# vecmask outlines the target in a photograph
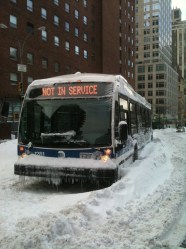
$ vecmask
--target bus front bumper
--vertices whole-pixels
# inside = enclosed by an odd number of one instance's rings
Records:
[[[18,175],[36,177],[43,177],[51,179],[56,179],[56,178],[69,182],[70,180],[74,180],[94,182],[100,181],[103,182],[115,182],[118,177],[118,170],[116,166],[111,159],[109,162],[103,162],[100,160],[87,159],[61,158],[57,158],[43,157],[34,155],[30,155],[23,158],[19,158],[14,165],[14,174]]]

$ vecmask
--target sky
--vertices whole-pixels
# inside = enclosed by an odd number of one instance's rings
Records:
[[[76,185],[57,187],[52,186],[48,183],[44,183],[28,177],[21,182],[19,176],[14,175],[14,164],[17,159],[17,140],[12,140],[4,142],[0,144],[0,238],[0,249],[8,249],[88,249],[124,249],[122,248],[133,249],[174,248],[181,244],[186,235],[186,204],[185,200],[186,192],[186,156],[185,152],[186,144],[186,132],[178,133],[174,127],[160,130],[154,130],[154,140],[146,145],[139,155],[139,159],[127,167],[123,164],[123,177],[111,186],[104,189],[94,190],[83,190]]]
[[[176,7],[181,9],[182,13],[182,21],[185,20],[186,20],[186,0],[172,0],[172,8],[176,8]]]

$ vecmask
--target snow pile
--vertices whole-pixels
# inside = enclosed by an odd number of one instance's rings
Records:
[[[2,172],[0,176],[0,248],[5,249],[83,249],[118,249],[129,248],[141,249],[160,248],[179,245],[184,238],[186,229],[179,228],[179,221],[185,204],[186,186],[186,159],[185,155],[186,139],[186,133],[176,133],[175,129],[167,129],[154,131],[154,141],[148,144],[140,154],[139,159],[129,167],[123,168],[124,175],[122,179],[108,188],[84,193],[75,193],[71,190],[66,190],[63,186],[59,191],[46,188],[40,183],[29,180],[24,187],[18,182],[18,177],[13,175],[13,165],[16,158],[16,141],[11,141],[0,145],[1,168]]]

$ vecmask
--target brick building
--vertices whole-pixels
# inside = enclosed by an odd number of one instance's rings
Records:
[[[33,0],[2,0],[0,3],[0,52],[1,56],[0,65],[0,110],[4,102],[9,102],[9,111],[8,120],[13,121],[17,120],[20,108],[21,100],[20,95],[24,93],[28,85],[32,80],[76,72],[76,71],[98,73],[122,74],[127,79],[130,84],[134,85],[134,63],[135,59],[134,54],[134,28],[135,0],[64,0],[35,1]],[[21,93],[19,89],[21,81],[24,85]]]

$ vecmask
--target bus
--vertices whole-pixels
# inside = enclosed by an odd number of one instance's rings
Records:
[[[18,159],[14,165],[14,174],[22,176],[38,177],[51,182],[84,182],[112,184],[122,177],[122,169],[130,162],[138,159],[138,153],[152,138],[151,111],[151,105],[129,85],[127,81],[120,75],[82,73],[78,73],[36,80],[28,86],[22,105],[20,116],[18,138]]]

